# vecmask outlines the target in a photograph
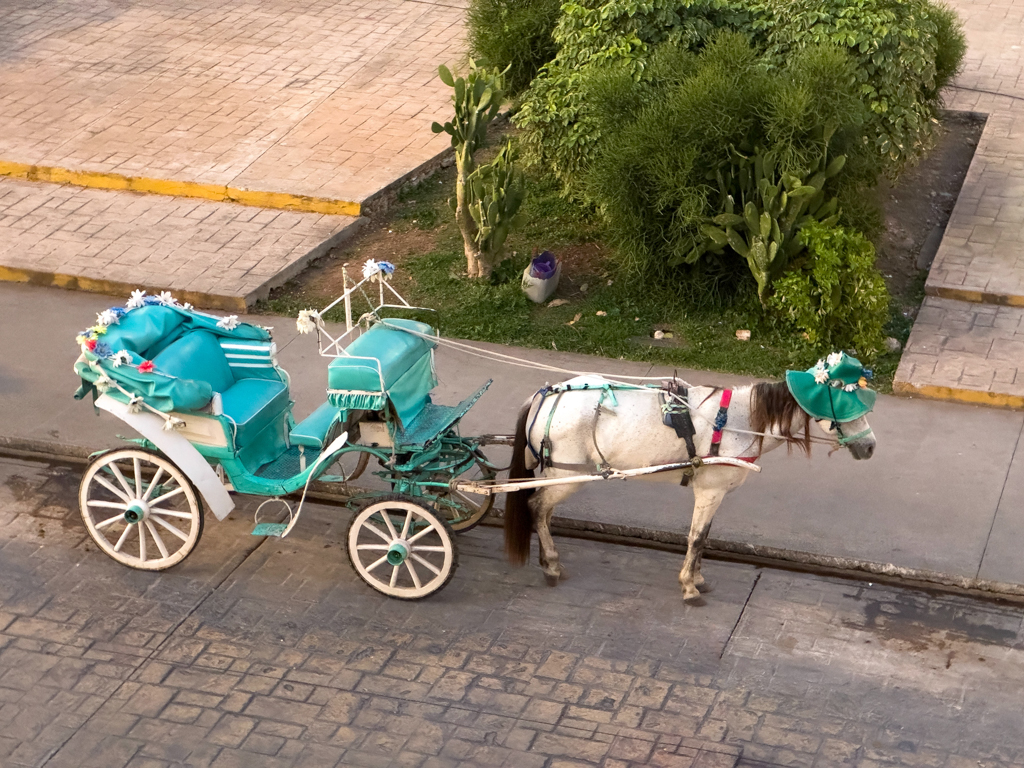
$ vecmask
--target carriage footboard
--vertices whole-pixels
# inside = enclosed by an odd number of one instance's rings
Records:
[[[555,478],[538,478],[518,480],[495,481],[475,481],[455,480],[449,485],[455,490],[476,494],[491,495],[547,486],[584,483],[601,480],[626,479],[665,472],[676,471],[705,466],[725,465],[760,472],[760,467],[755,464],[739,459],[727,457],[709,457],[704,459],[625,470],[608,469],[602,472]]]

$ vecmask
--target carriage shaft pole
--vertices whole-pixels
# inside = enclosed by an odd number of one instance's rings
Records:
[[[455,481],[450,485],[453,489],[470,493],[485,495],[491,495],[547,486],[584,483],[608,479],[626,479],[665,472],[681,470],[696,466],[694,462],[687,461],[626,470],[609,470],[603,473],[579,475],[556,478],[543,478],[503,481]],[[752,463],[729,457],[710,457],[701,461],[701,466],[725,465],[760,472],[760,467]]]

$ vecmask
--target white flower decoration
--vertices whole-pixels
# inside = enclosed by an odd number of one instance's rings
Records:
[[[144,300],[147,293],[143,290],[136,290],[132,292],[131,296],[126,305],[127,309],[135,309],[144,306]]]
[[[859,384],[854,383],[852,384],[848,384],[842,389],[846,392],[853,392],[859,389]]]
[[[163,431],[170,431],[182,429],[186,424],[184,420],[174,417],[167,417],[163,426]]]
[[[117,368],[124,364],[131,364],[132,360],[131,354],[126,350],[120,350],[108,359],[113,367]]]
[[[163,291],[157,297],[160,304],[166,306],[173,306],[177,305],[177,301],[169,291]]]
[[[142,405],[143,399],[138,396],[132,396],[127,405],[127,409],[129,413],[136,414],[140,413],[142,410]]]
[[[309,309],[300,311],[297,318],[296,323],[297,329],[300,334],[307,334],[315,330],[319,315],[316,310]]]
[[[369,258],[363,266],[362,273],[364,279],[368,279],[378,274],[381,270],[377,262]]]
[[[842,352],[833,352],[826,357],[827,364],[829,368],[833,367],[841,363],[843,359],[844,355]]]
[[[193,305],[187,302],[186,302],[182,305],[182,309],[183,309],[190,312],[193,311]]]
[[[109,378],[105,376],[101,376],[96,380],[95,385],[99,392],[104,393],[108,391],[114,382]]]
[[[814,378],[816,383],[821,384],[827,383],[830,378],[823,361],[820,359],[813,369]]]
[[[97,315],[97,324],[103,326],[108,326],[117,324],[119,320],[117,313],[110,309],[107,309]]]
[[[220,328],[226,330],[233,330],[238,327],[239,323],[237,315],[231,315],[221,318],[216,325]]]

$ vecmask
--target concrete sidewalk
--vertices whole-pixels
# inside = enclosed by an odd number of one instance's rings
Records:
[[[887,564],[932,573],[927,579],[991,589],[977,580],[1002,582],[1001,590],[1024,583],[1024,456],[1017,455],[1024,414],[966,405],[882,396],[870,420],[880,442],[874,460],[856,463],[845,451],[829,457],[819,449],[809,461],[777,450],[763,459],[764,472],[731,495],[717,517],[713,534],[725,548],[811,559],[879,571]],[[97,295],[13,285],[0,285],[0,447],[56,446],[65,451],[88,451],[114,444],[127,427],[105,414],[98,418],[88,404],[70,398],[77,384],[71,368],[77,353],[73,338],[102,309],[121,301]],[[496,379],[491,389],[463,421],[465,434],[508,433],[522,401],[553,376],[541,372],[504,366],[441,349],[436,362],[441,383],[434,400],[454,404],[488,378]],[[690,522],[691,493],[663,483],[594,483],[562,506],[561,516],[597,523],[682,534]],[[298,338],[293,319],[262,317],[255,321],[274,327],[282,363],[292,376],[296,418],[302,418],[325,400],[326,368],[311,338]],[[660,373],[649,365],[536,350],[514,350],[517,355],[574,369],[626,374]],[[696,383],[741,384],[744,378],[682,370],[679,375]],[[491,458],[504,459],[497,448]]]

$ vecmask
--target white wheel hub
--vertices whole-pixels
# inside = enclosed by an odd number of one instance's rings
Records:
[[[356,572],[371,587],[390,596],[403,599],[416,599],[428,596],[446,585],[457,566],[455,544],[448,524],[431,509],[411,499],[389,498],[371,504],[356,513],[348,531],[348,553]]]

